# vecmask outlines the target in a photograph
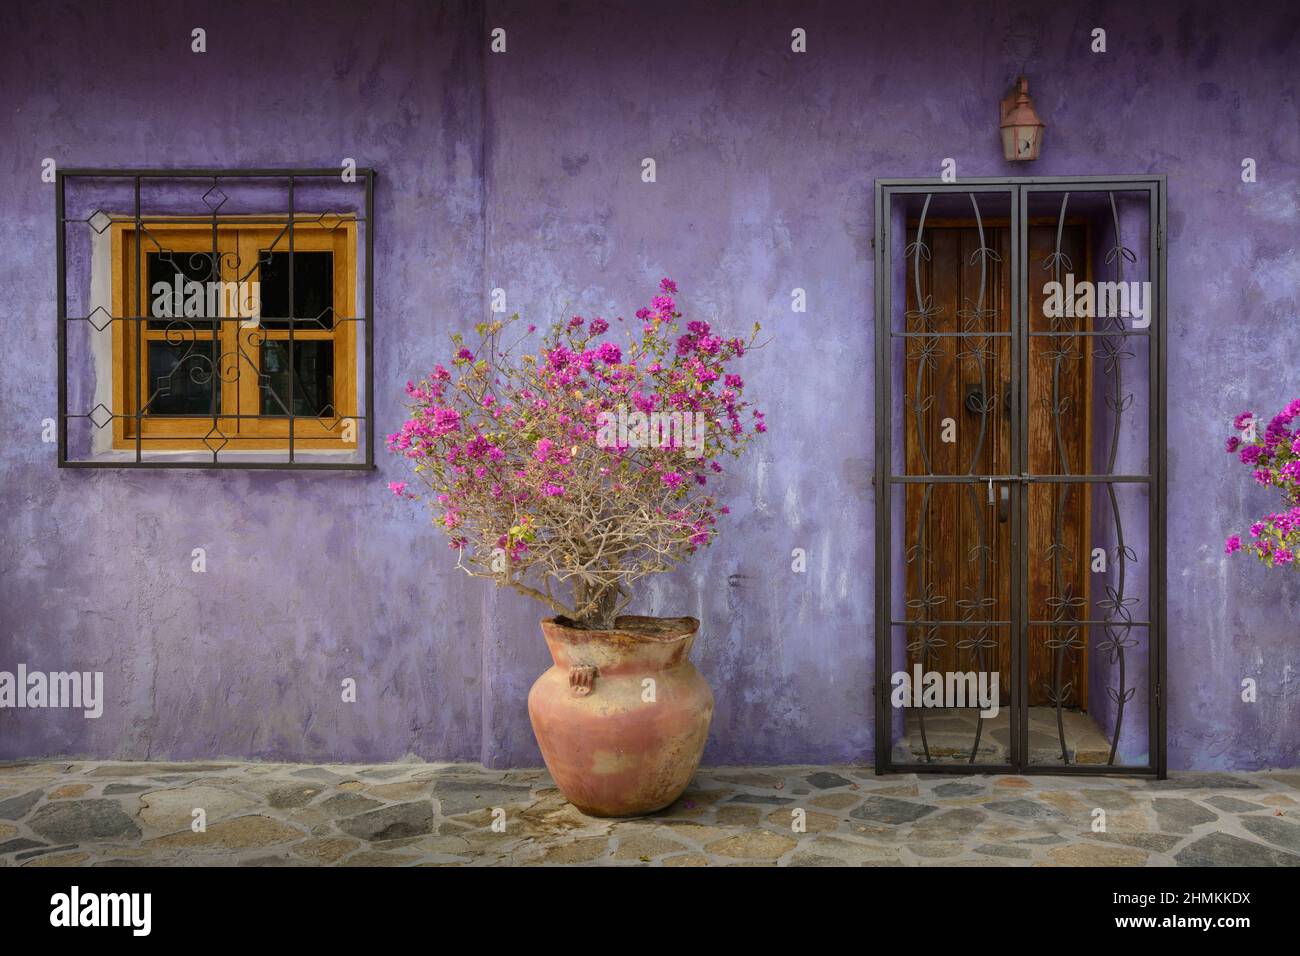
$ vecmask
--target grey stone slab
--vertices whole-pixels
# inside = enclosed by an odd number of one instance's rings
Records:
[[[105,786],[103,792],[104,796],[130,795],[141,793],[155,788],[143,785],[112,783]]]
[[[1205,803],[1225,812],[1236,813],[1242,813],[1270,809],[1264,806],[1227,795],[1215,795],[1205,799]]]
[[[1154,798],[1151,805],[1157,814],[1158,826],[1162,831],[1178,833],[1190,832],[1194,827],[1217,820],[1217,814],[1192,800],[1184,798]]]
[[[1300,853],[1300,825],[1269,816],[1253,816],[1241,818],[1241,825],[1255,836],[1285,850]]]
[[[43,795],[43,791],[37,789],[0,801],[0,820],[18,820],[25,816]]]
[[[140,828],[122,809],[116,801],[104,799],[64,800],[42,806],[32,814],[28,824],[33,831],[57,843],[80,842],[122,837],[135,838],[140,836]]]
[[[374,842],[429,834],[433,832],[433,812],[429,801],[413,801],[373,810],[339,822],[339,829],[352,836]]]
[[[827,771],[819,771],[809,775],[804,778],[809,784],[818,789],[829,789],[852,785],[853,781],[836,773]]]
[[[1168,852],[1185,838],[1184,837],[1159,833],[1119,831],[1103,833],[1088,833],[1089,838],[1104,842],[1117,844],[1157,852]]]
[[[1178,864],[1184,866],[1255,866],[1286,867],[1300,866],[1300,856],[1283,852],[1227,833],[1213,833],[1197,840],[1177,853],[1174,857]]]
[[[916,839],[937,840],[958,839],[971,833],[983,822],[987,819],[987,814],[978,809],[966,807],[945,810],[917,821],[912,831]]]
[[[933,795],[943,798],[949,798],[979,795],[987,791],[987,787],[982,785],[964,782],[947,782],[934,787],[932,791]]]
[[[356,793],[345,792],[336,794],[321,802],[320,808],[341,817],[351,816],[381,806],[381,801],[375,800]]]
[[[1061,815],[1058,811],[1044,804],[1022,798],[1008,800],[996,801],[982,804],[986,809],[1019,819],[1034,820],[1061,819]]]
[[[855,809],[850,812],[849,816],[856,819],[893,825],[911,823],[936,811],[936,807],[930,805],[881,796],[867,796]]]
[[[486,807],[491,808],[529,802],[533,788],[525,785],[505,785],[489,780],[471,780],[438,778],[433,782],[433,795],[439,802],[441,813],[445,816],[452,816],[474,811]]]
[[[270,807],[277,809],[289,809],[303,807],[324,791],[323,787],[309,784],[280,787],[273,790],[267,795],[267,801]]]
[[[46,844],[26,838],[21,837],[12,839],[0,844],[0,855],[26,850],[36,847],[44,847]]]
[[[1012,859],[1029,860],[1032,856],[1030,851],[1019,846],[992,844],[985,844],[975,848],[974,852],[982,855]]]
[[[786,805],[794,802],[793,798],[780,796],[773,794],[762,794],[740,793],[725,802],[731,804],[745,804],[775,806]]]

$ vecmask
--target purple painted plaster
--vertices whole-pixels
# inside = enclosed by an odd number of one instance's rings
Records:
[[[0,757],[62,754],[123,758],[241,757],[314,760],[481,759],[492,765],[538,764],[523,695],[547,662],[533,604],[463,577],[424,520],[383,491],[404,469],[385,459],[377,475],[57,471],[40,422],[55,415],[53,190],[38,178],[44,156],[67,166],[337,166],[346,156],[377,168],[376,365],[381,430],[397,427],[401,383],[433,364],[448,332],[481,318],[492,287],[528,318],[630,313],[662,274],[678,280],[687,310],[739,331],[760,319],[775,342],[747,359],[747,379],[768,409],[771,432],[732,476],[733,519],[721,542],[689,566],[646,587],[638,611],[701,617],[697,658],[718,699],[707,762],[860,760],[872,756],[873,498],[872,180],[882,176],[935,176],[944,157],[956,158],[959,177],[1024,174],[1000,160],[995,103],[1023,63],[1049,131],[1033,175],[1157,172],[1169,175],[1169,740],[1171,768],[1294,766],[1300,740],[1300,591],[1293,579],[1223,555],[1221,539],[1271,503],[1220,450],[1228,419],[1247,406],[1268,413],[1296,394],[1300,381],[1275,360],[1297,346],[1300,117],[1293,66],[1300,49],[1300,13],[1280,1],[1239,16],[1211,2],[1155,11],[1118,3],[643,4],[445,3],[200,4],[177,0],[126,5],[15,4],[4,31],[0,286],[6,354],[0,377],[4,534],[0,550],[0,665],[105,670],[109,704],[97,722],[65,712],[0,711]],[[507,53],[488,54],[486,32],[506,28]],[[1092,27],[1108,30],[1108,54],[1088,52]],[[792,28],[808,30],[808,54],[789,52]],[[190,572],[191,548],[208,549],[208,573]],[[1240,702],[1242,678],[1259,681],[1259,703]],[[1259,183],[1240,182],[1244,156],[1259,161]],[[189,31],[206,28],[208,53],[190,53]],[[358,679],[358,703],[339,701],[342,678]],[[808,313],[790,312],[792,288],[808,290]],[[808,573],[791,573],[791,549],[807,549]],[[640,181],[642,158],[657,159],[657,183]]]

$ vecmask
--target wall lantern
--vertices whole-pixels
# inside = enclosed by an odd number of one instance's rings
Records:
[[[1045,125],[1039,117],[1029,96],[1027,77],[1022,75],[1017,79],[1015,87],[1000,102],[1000,125],[1004,157],[1008,162],[1037,160],[1040,152]]]

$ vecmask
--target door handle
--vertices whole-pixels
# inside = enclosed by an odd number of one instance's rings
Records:
[[[998,519],[999,523],[1003,523],[1007,522],[1009,513],[1009,486],[1005,483],[1000,486],[1000,499],[998,513]]]

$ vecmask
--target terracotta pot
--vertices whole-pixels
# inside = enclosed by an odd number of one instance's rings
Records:
[[[530,720],[548,769],[564,796],[582,812],[596,816],[631,816],[649,813],[670,805],[689,785],[704,750],[713,709],[713,697],[708,685],[687,657],[700,623],[693,618],[618,617],[615,630],[599,631],[565,626],[553,618],[540,622],[555,664],[535,681],[528,698]]]

